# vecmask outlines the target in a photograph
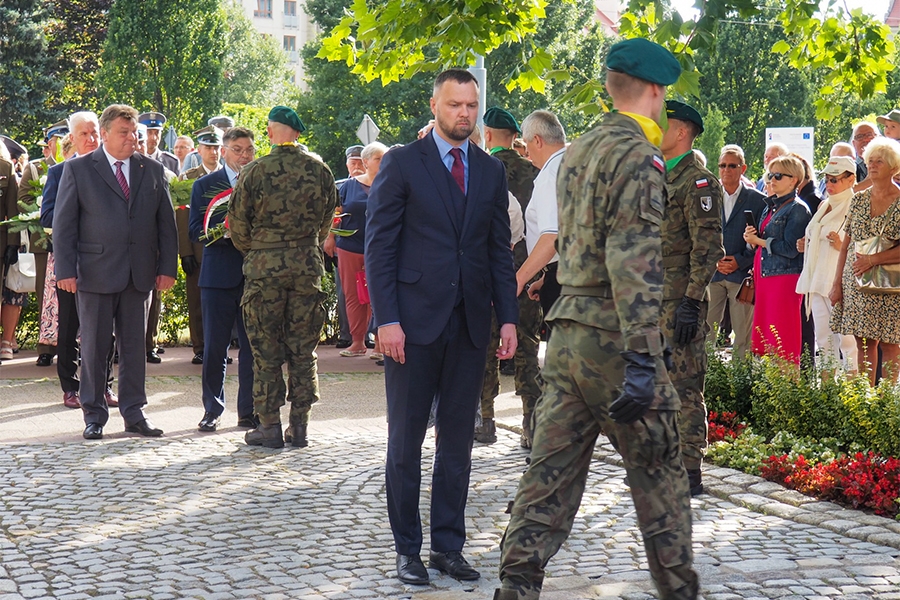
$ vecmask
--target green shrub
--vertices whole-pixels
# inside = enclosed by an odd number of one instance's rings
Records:
[[[748,427],[740,436],[732,441],[722,441],[711,444],[707,452],[706,459],[714,464],[735,469],[756,475],[760,475],[760,469],[765,459],[771,455],[769,446],[763,436],[755,433]]]
[[[758,377],[761,366],[759,360],[753,356],[743,359],[734,359],[726,360],[726,356],[718,354],[708,347],[708,369],[706,378],[705,399],[708,409],[719,413],[736,412],[744,419],[750,418],[752,405],[752,388],[754,380]]]

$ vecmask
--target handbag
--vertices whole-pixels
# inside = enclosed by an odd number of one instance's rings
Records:
[[[752,274],[743,280],[736,296],[736,300],[741,303],[751,305],[755,304],[755,291]]]
[[[360,304],[370,304],[370,298],[367,285],[366,275],[364,270],[356,272],[356,285],[358,300]]]
[[[856,277],[857,288],[861,291],[874,294],[900,294],[900,264],[887,264],[885,265],[876,265],[860,275]],[[879,235],[856,243],[855,250],[858,254],[871,255],[892,249],[900,245],[900,241],[887,238],[883,235],[887,220],[886,218]]]
[[[22,293],[35,292],[36,286],[36,266],[34,254],[28,251],[28,237],[23,235],[25,251],[19,253],[17,262],[9,267],[6,278],[6,287],[16,293]]]

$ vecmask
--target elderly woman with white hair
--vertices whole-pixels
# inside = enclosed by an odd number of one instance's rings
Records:
[[[373,142],[364,147],[361,156],[365,172],[359,176],[349,178],[341,188],[339,212],[344,214],[341,220],[340,229],[355,231],[352,235],[337,237],[331,235],[326,242],[325,250],[330,253],[330,248],[336,247],[338,266],[352,342],[350,346],[340,352],[340,356],[349,357],[364,356],[367,351],[365,344],[368,324],[371,318],[371,306],[365,298],[360,298],[359,293],[364,276],[364,248],[367,203],[370,188],[380,168],[381,157],[389,149],[381,142]],[[382,359],[376,340],[376,350],[371,356],[376,359]]]
[[[878,349],[882,351],[883,373],[896,382],[900,369],[900,321],[900,289],[889,290],[884,288],[860,286],[860,281],[872,276],[880,266],[900,264],[900,246],[896,242],[900,237],[900,186],[893,179],[900,171],[900,143],[882,136],[868,144],[863,155],[872,186],[854,196],[851,201],[844,230],[849,234],[843,241],[829,297],[835,307],[832,317],[832,329],[842,334],[855,336],[857,346],[859,370],[868,374],[870,383],[875,384],[875,371]],[[866,247],[874,237],[892,241],[886,249],[870,253]]]
[[[857,368],[857,356],[856,343],[853,336],[836,334],[830,327],[832,305],[828,297],[833,281],[845,235],[841,231],[854,193],[853,188],[856,182],[856,162],[851,156],[832,156],[822,174],[826,187],[827,197],[819,206],[806,228],[805,236],[797,240],[797,250],[804,253],[803,269],[796,287],[797,293],[804,294],[806,315],[812,315],[815,327],[815,341],[825,365],[842,365],[847,372],[855,372]]]

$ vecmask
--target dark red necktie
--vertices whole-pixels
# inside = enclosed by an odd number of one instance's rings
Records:
[[[465,169],[462,158],[462,151],[458,148],[452,148],[450,152],[454,159],[451,169],[451,175],[459,186],[464,196],[466,194],[465,179]]]
[[[123,162],[121,161],[116,161],[114,164],[116,168],[115,176],[123,192],[126,201],[130,200],[130,189],[126,179],[122,170]]]

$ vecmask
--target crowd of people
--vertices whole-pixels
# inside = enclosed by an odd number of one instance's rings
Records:
[[[186,280],[193,362],[202,365],[202,432],[216,431],[226,406],[224,382],[230,344],[239,344],[237,415],[248,445],[307,447],[311,408],[319,398],[315,353],[325,320],[323,280],[327,262],[334,262],[344,334],[341,357],[371,357],[384,365],[388,420],[386,491],[399,580],[416,586],[430,580],[420,556],[423,537],[419,508],[422,444],[431,423],[438,439],[431,485],[430,566],[463,581],[481,576],[464,558],[466,501],[473,441],[495,443],[494,400],[499,392],[499,360],[511,360],[523,409],[522,447],[531,451],[502,544],[498,600],[531,599],[540,596],[544,568],[569,534],[584,489],[593,446],[602,431],[622,455],[653,578],[663,598],[696,598],[699,584],[692,566],[690,498],[703,493],[701,467],[707,444],[707,414],[703,396],[707,345],[728,337],[735,357],[777,354],[790,364],[819,361],[824,376],[859,373],[896,382],[900,366],[900,184],[900,110],[867,122],[855,125],[849,143],[837,142],[819,181],[809,161],[779,143],[766,148],[764,177],[749,181],[744,150],[733,143],[721,148],[715,176],[694,144],[705,124],[694,106],[664,97],[682,71],[672,53],[645,39],[614,44],[607,57],[607,88],[615,108],[592,130],[570,143],[556,114],[536,110],[521,122],[500,106],[480,112],[477,80],[467,70],[449,69],[435,79],[430,107],[434,118],[411,144],[389,147],[377,142],[346,149],[348,178],[336,182],[329,167],[297,140],[306,127],[291,108],[276,105],[267,116],[271,152],[257,159],[255,134],[224,115],[190,136],[179,136],[170,154],[159,146],[165,115],[112,104],[99,115],[80,111],[44,130],[45,157],[29,163],[23,148],[7,137],[0,147],[0,203],[6,220],[20,214],[17,198],[40,198],[40,223],[52,231],[52,243],[41,251],[37,234],[29,242],[37,267],[35,290],[42,317],[38,365],[50,366],[55,354],[64,405],[83,410],[85,439],[100,439],[116,406],[127,431],[154,438],[164,433],[146,418],[145,364],[158,362],[159,293],[175,285],[179,261]],[[15,323],[29,294],[3,286],[0,316],[0,361],[15,352]],[[16,263],[26,237],[0,228],[5,269]],[[189,204],[175,205],[168,189],[175,178],[192,182]],[[538,349],[542,326],[547,343],[545,365],[539,369]],[[283,427],[280,408],[290,401],[289,424]],[[118,393],[112,391],[118,362]]]

